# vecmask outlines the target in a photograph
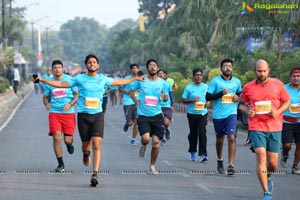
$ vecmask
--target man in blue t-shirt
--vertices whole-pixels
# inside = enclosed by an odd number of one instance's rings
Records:
[[[48,135],[53,137],[53,146],[54,150],[58,163],[58,165],[53,172],[60,173],[64,172],[64,167],[62,146],[61,144],[62,134],[64,134],[64,141],[67,147],[67,151],[72,155],[74,151],[73,142],[73,136],[75,132],[76,124],[74,105],[76,104],[78,97],[78,92],[77,87],[67,88],[58,88],[45,84],[44,85],[44,91],[43,102],[47,110],[49,110],[49,133]],[[59,60],[54,60],[52,63],[52,71],[54,76],[48,79],[62,82],[72,78],[64,73],[63,62]]]
[[[101,155],[101,146],[103,138],[104,130],[104,114],[102,111],[102,100],[104,92],[107,86],[112,86],[116,85],[118,86],[128,84],[136,80],[142,81],[144,77],[136,77],[128,79],[120,79],[116,80],[97,73],[99,66],[99,60],[93,53],[85,57],[85,63],[88,73],[86,74],[79,74],[74,77],[73,78],[63,82],[53,81],[37,77],[40,81],[52,86],[60,88],[67,88],[77,86],[79,94],[77,112],[78,112],[77,119],[77,123],[80,136],[82,142],[83,162],[85,166],[88,166],[90,162],[90,153],[91,147],[93,152],[93,168],[92,175],[90,181],[90,186],[95,187],[98,183],[98,172],[100,167]]]
[[[223,159],[222,152],[223,150],[224,136],[227,135],[228,147],[228,161],[227,174],[232,175],[235,173],[234,162],[236,147],[237,121],[237,103],[239,100],[239,95],[241,94],[242,90],[241,84],[240,80],[232,75],[233,71],[233,60],[227,58],[221,61],[220,69],[222,74],[212,79],[209,84],[208,89],[206,96],[206,101],[213,101],[213,107],[212,111],[214,128],[216,133],[216,148],[218,160],[217,163],[217,169],[220,174],[224,174],[225,170],[223,164]]]
[[[146,67],[148,72],[148,76],[145,76],[145,82],[136,82],[132,88],[133,91],[140,91],[138,96],[139,100],[139,105],[137,110],[138,114],[138,120],[137,118],[138,128],[141,138],[141,147],[139,153],[139,157],[144,157],[147,146],[149,143],[152,136],[152,146],[149,173],[153,175],[158,175],[159,173],[155,168],[156,161],[159,153],[160,141],[163,137],[164,133],[164,125],[163,127],[164,119],[162,114],[161,105],[161,101],[168,101],[168,91],[165,91],[164,88],[165,81],[157,76],[157,73],[159,69],[157,61],[153,59],[149,59],[146,63]]]
[[[130,143],[132,145],[137,145],[136,138],[138,132],[137,121],[137,111],[138,101],[133,101],[137,98],[138,92],[138,91],[133,94],[131,89],[135,82],[131,83],[123,86],[124,87],[119,87],[119,93],[123,93],[123,108],[126,122],[125,123],[123,127],[123,130],[125,134],[127,132],[129,127],[133,125],[132,136]],[[126,78],[130,78],[138,76],[139,69],[139,65],[135,64],[131,64],[130,66],[130,70],[131,74],[124,77]],[[132,95],[135,95],[136,98],[132,99]]]

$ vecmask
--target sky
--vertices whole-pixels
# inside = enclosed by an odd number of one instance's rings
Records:
[[[12,7],[27,7],[25,14],[25,19],[29,22],[34,22],[34,25],[36,28],[41,27],[45,27],[58,30],[61,24],[65,23],[69,20],[71,20],[77,17],[81,17],[93,18],[101,24],[111,27],[115,25],[123,19],[130,18],[134,20],[137,20],[139,16],[138,9],[138,0],[14,0]]]

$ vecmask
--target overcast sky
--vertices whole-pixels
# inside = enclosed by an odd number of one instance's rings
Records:
[[[134,20],[137,20],[139,16],[138,10],[138,0],[14,0],[13,7],[19,7],[23,6],[27,8],[25,15],[27,21],[32,22],[36,22],[34,26],[50,27],[54,29],[58,29],[61,24],[73,19],[77,16],[82,17],[94,18],[96,20],[101,24],[103,24],[109,27],[116,25],[116,23],[123,19],[130,18]]]

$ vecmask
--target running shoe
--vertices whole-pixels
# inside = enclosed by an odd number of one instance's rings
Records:
[[[165,129],[165,136],[167,140],[170,140],[171,136],[171,131],[169,127]]]
[[[229,164],[227,170],[227,175],[231,176],[235,174],[236,171],[235,170],[233,165],[231,164]]]
[[[129,127],[128,126],[126,122],[123,127],[123,131],[126,132],[127,132]]]
[[[280,163],[283,168],[287,168],[288,164],[288,158],[289,156],[288,155],[284,155],[282,151]]]
[[[142,144],[139,151],[139,155],[140,157],[144,157],[147,145],[144,145]]]
[[[83,153],[83,163],[85,166],[89,166],[90,160],[90,155],[89,157],[90,153],[90,152],[86,153]]]
[[[217,160],[217,170],[220,174],[224,174],[225,172],[224,165],[223,164],[223,160]]]
[[[272,194],[268,193],[270,192],[265,192],[263,197],[262,200],[272,200]]]
[[[55,168],[54,172],[57,173],[63,173],[64,171],[64,165],[58,165],[57,168]]]
[[[98,178],[97,174],[93,174],[91,177],[90,182],[90,186],[92,187],[96,187],[96,186],[98,183]]]
[[[159,173],[160,172],[156,170],[155,167],[156,166],[151,165],[149,170],[149,174],[154,175],[158,175]]]
[[[300,175],[300,168],[299,170],[298,166],[294,165],[292,168],[292,174],[295,174]]]
[[[207,156],[203,155],[200,155],[199,158],[200,163],[201,162],[205,162],[208,161]]]
[[[190,160],[192,161],[196,161],[196,152],[190,152]]]
[[[268,177],[268,190],[271,195],[272,195],[274,186],[273,182],[271,178],[272,177]]]
[[[73,144],[68,145],[67,143],[66,148],[67,146],[67,150],[69,154],[73,154],[74,152],[74,148]]]
[[[166,145],[166,140],[164,139],[161,140],[161,145],[164,145],[162,146]]]
[[[136,146],[137,146],[137,143],[135,139],[131,139],[130,144]]]

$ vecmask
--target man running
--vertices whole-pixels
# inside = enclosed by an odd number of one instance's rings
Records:
[[[149,174],[158,175],[159,173],[155,168],[156,161],[159,153],[160,141],[163,137],[164,133],[164,125],[163,127],[164,119],[162,113],[160,101],[168,101],[168,91],[164,91],[164,87],[165,81],[157,76],[157,73],[159,69],[157,61],[153,59],[149,59],[146,63],[146,67],[148,72],[148,76],[146,76],[144,82],[136,82],[132,89],[134,91],[139,91],[139,96],[138,117],[137,121],[138,123],[138,129],[141,136],[141,145],[139,153],[139,157],[144,157],[147,145],[150,143],[151,136],[152,138],[152,144],[150,164]]]
[[[64,136],[64,141],[67,147],[67,151],[72,155],[74,151],[73,142],[73,136],[75,131],[76,123],[74,105],[76,104],[78,97],[78,92],[77,87],[67,88],[58,88],[44,84],[44,91],[43,102],[47,110],[49,110],[49,136],[53,136],[53,146],[56,157],[58,162],[58,166],[54,171],[58,173],[64,172],[64,167],[62,147],[61,142],[63,134]],[[52,63],[52,71],[54,75],[50,80],[60,81],[61,82],[66,81],[72,77],[64,74],[64,70],[62,61],[58,60],[54,60]]]

